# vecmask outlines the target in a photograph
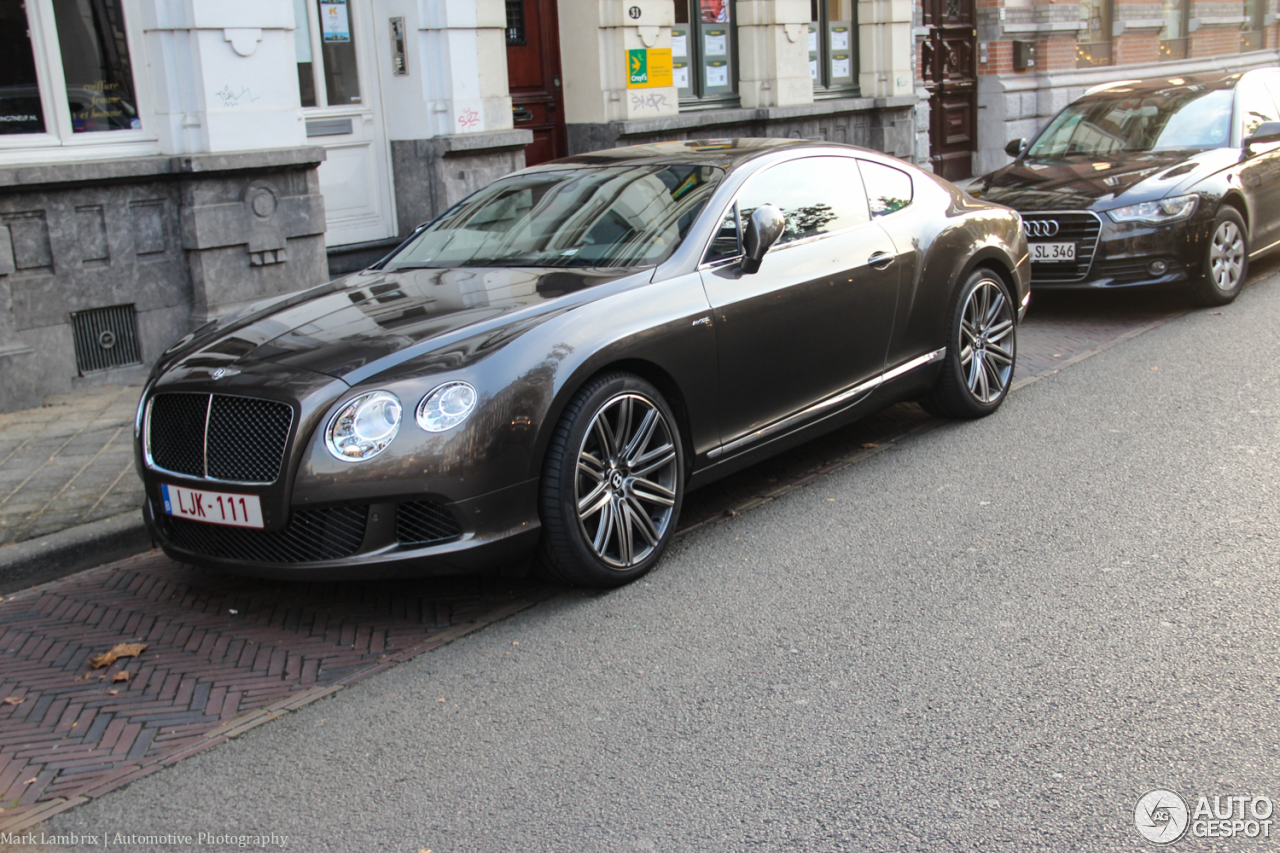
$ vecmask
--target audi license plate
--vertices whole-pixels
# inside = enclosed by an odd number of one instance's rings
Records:
[[[1032,262],[1055,262],[1074,261],[1076,257],[1076,244],[1072,242],[1054,242],[1050,243],[1029,243]]]
[[[254,495],[212,492],[162,484],[161,487],[165,514],[215,524],[262,529],[264,525],[258,496]]]

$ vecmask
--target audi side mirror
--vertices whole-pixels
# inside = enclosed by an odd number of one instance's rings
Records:
[[[1004,149],[1007,154],[1011,157],[1018,158],[1023,152],[1028,144],[1026,138],[1018,138],[1008,142]]]
[[[1245,141],[1245,152],[1252,155],[1251,146],[1256,145],[1280,142],[1280,120],[1261,123]]]
[[[781,236],[785,229],[785,218],[779,209],[771,204],[762,204],[752,212],[744,234],[744,246],[745,252],[740,266],[744,273],[753,274],[759,270],[764,255]]]

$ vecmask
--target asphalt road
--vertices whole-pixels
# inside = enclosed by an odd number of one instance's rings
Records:
[[[1133,827],[1136,800],[1155,787],[1179,792],[1194,810],[1198,796],[1249,795],[1280,800],[1280,579],[1280,487],[1277,483],[1277,426],[1280,422],[1280,277],[1271,275],[1220,312],[1195,311],[1020,390],[991,419],[941,426],[741,516],[683,537],[649,579],[611,593],[571,592],[47,822],[36,833],[288,835],[287,849],[314,851],[718,851],[1155,850]],[[1182,839],[1180,850],[1273,850],[1280,846],[1279,810],[1273,841]],[[218,845],[138,844],[128,850],[224,849]]]

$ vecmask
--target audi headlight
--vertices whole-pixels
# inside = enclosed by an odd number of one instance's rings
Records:
[[[478,399],[477,391],[470,384],[463,382],[450,382],[436,388],[423,398],[416,411],[416,422],[426,431],[435,433],[443,432],[460,424],[475,410]]]
[[[1116,222],[1142,222],[1152,224],[1163,224],[1187,219],[1193,214],[1197,206],[1198,198],[1197,194],[1191,194],[1117,208],[1108,211],[1108,215]]]
[[[334,457],[342,461],[355,462],[370,459],[382,452],[396,436],[401,421],[402,409],[399,399],[391,392],[377,391],[358,396],[345,403],[329,421],[325,435],[327,448]]]

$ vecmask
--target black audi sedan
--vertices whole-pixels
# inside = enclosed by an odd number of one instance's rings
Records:
[[[634,579],[655,565],[672,535],[686,491],[895,401],[919,398],[933,412],[967,418],[990,414],[1007,396],[1016,360],[1016,327],[1028,303],[1030,268],[1020,217],[893,158],[851,147],[784,140],[725,140],[656,144],[584,155],[516,172],[458,203],[368,270],[230,315],[177,341],[158,362],[144,390],[136,422],[138,468],[146,486],[145,514],[154,536],[173,559],[235,573],[314,579],[368,578],[464,571],[529,561],[553,579],[605,588]]]
[[[1032,288],[1184,288],[1201,304],[1220,305],[1235,299],[1245,279],[1249,261],[1280,243],[1280,69],[1264,69],[1251,72],[1124,81],[1078,99],[1056,115],[1033,140],[1014,139],[1006,149],[1015,162],[972,183],[973,195],[1010,206],[1023,213],[1032,255]]]

